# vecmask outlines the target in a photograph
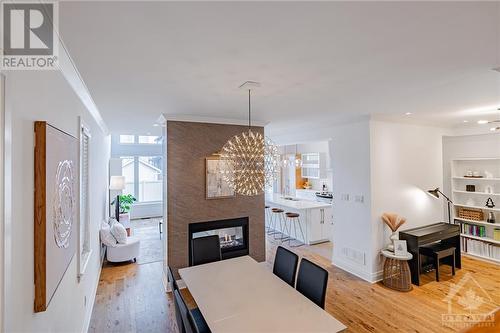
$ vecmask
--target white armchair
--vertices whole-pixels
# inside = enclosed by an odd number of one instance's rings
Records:
[[[139,255],[140,251],[140,239],[133,237],[127,237],[127,244],[116,244],[114,247],[110,246],[107,247],[107,260],[110,262],[120,262],[132,260],[136,261],[136,259]]]

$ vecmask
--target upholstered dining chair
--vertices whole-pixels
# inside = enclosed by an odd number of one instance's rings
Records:
[[[209,333],[211,332],[199,308],[189,309],[188,308],[179,290],[174,290],[174,301],[176,304],[176,308],[179,308],[182,320],[182,328],[179,330],[186,333]]]
[[[296,254],[281,246],[278,246],[276,252],[273,269],[273,273],[294,288],[295,284],[295,280],[296,272],[298,261],[298,257]]]
[[[221,259],[221,253],[219,235],[211,235],[192,239],[191,243],[192,251],[192,265],[194,266],[222,260]]]
[[[302,258],[297,276],[297,280],[296,289],[306,297],[319,306],[324,309],[325,305],[326,294],[328,279],[328,271],[306,259]]]

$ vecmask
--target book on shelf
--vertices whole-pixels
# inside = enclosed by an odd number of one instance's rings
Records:
[[[494,229],[493,234],[493,239],[495,240],[500,241],[500,229]]]
[[[500,247],[490,243],[483,242],[483,241],[465,238],[462,238],[462,251],[470,254],[492,259],[496,260],[500,260]]]
[[[461,223],[461,232],[464,234],[481,237],[486,237],[486,227],[484,226],[480,226],[472,224],[465,223]]]

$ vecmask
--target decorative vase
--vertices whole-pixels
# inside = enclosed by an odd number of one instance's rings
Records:
[[[396,232],[395,230],[391,235],[390,238],[391,243],[387,246],[387,249],[390,251],[394,251],[394,241],[399,239],[397,230]]]
[[[495,216],[493,212],[489,212],[487,220],[488,223],[495,223],[496,221]]]
[[[398,238],[398,234],[397,232],[398,228],[406,222],[406,218],[402,217],[395,213],[383,213],[382,217],[382,221],[389,227],[392,232],[390,239],[391,243],[386,247],[390,251],[394,251],[394,241],[399,239]]]

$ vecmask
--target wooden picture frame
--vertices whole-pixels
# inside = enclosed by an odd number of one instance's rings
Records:
[[[42,121],[35,121],[34,126],[35,137],[34,158],[34,281],[35,288],[34,311],[41,312],[46,310],[66,272],[76,252],[78,197],[78,164],[79,158],[78,139]]]
[[[231,198],[235,197],[235,192],[223,178],[222,175],[218,171],[221,167],[221,162],[219,157],[215,156],[205,157],[205,196],[207,200],[218,199]]]

